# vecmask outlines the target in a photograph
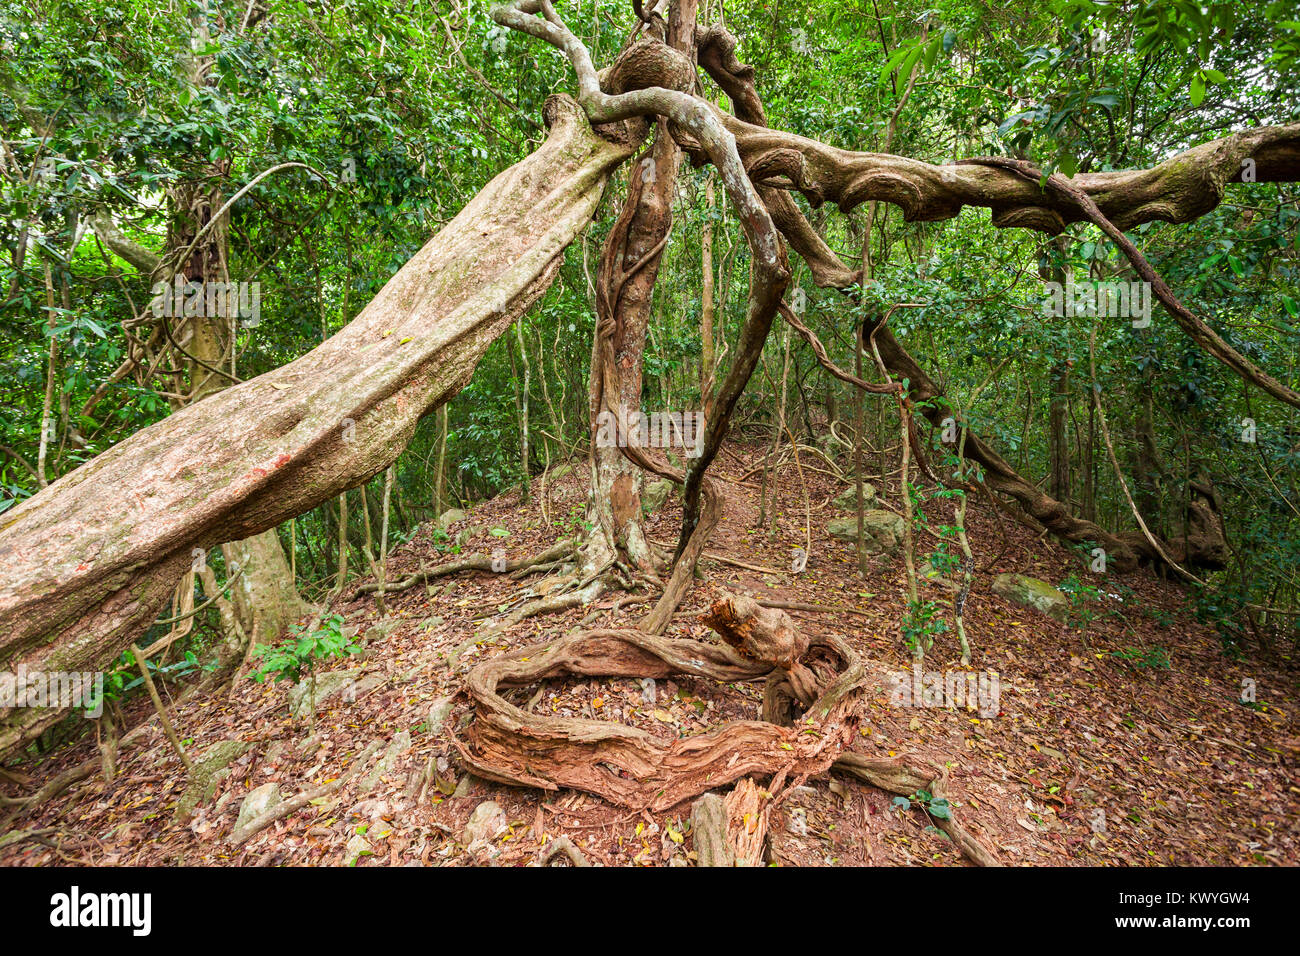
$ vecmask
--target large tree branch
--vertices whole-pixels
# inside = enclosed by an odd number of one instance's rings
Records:
[[[1139,276],[1149,284],[1157,297],[1177,323],[1196,344],[1232,370],[1242,378],[1277,399],[1295,407],[1300,407],[1300,394],[1282,383],[1255,365],[1233,348],[1206,323],[1190,311],[1174,294],[1172,290],[1136,246],[1100,209],[1090,195],[1077,185],[1059,174],[1046,177],[1047,193],[1074,203],[1085,218],[1099,227],[1126,256]],[[1043,173],[1030,163],[1002,157],[987,157],[967,160],[963,162],[1011,170],[1030,182],[1037,183],[1043,180]]]
[[[155,253],[143,246],[127,238],[119,229],[107,212],[99,210],[91,221],[92,227],[104,246],[147,276],[151,276],[158,271],[162,263],[161,258]]]
[[[1028,228],[1056,235],[1068,224],[1090,219],[1070,196],[1044,191],[1010,169],[958,164],[937,165],[897,155],[846,151],[793,134],[750,123],[718,111],[733,136],[746,168],[757,183],[800,191],[814,207],[830,199],[846,212],[867,200],[887,201],[902,208],[906,221],[936,221],[955,217],[963,206],[990,207],[996,226]],[[1186,150],[1149,169],[1078,174],[1068,181],[1095,202],[1104,215],[1123,230],[1149,221],[1186,222],[1202,216],[1221,202],[1228,182],[1241,181],[1244,160],[1252,160],[1257,182],[1293,182],[1300,179],[1300,124],[1246,130]]]
[[[996,224],[1059,232],[1068,221],[1096,221],[1109,215],[1127,227],[1153,219],[1181,222],[1205,213],[1221,200],[1226,183],[1241,176],[1244,158],[1253,158],[1259,181],[1300,179],[1300,124],[1249,131],[1188,150],[1150,170],[1082,175],[1068,181],[1069,190],[1046,193],[1016,169],[998,169],[999,177],[967,175],[962,166],[937,166],[892,155],[845,152],[793,135],[765,129],[766,121],[751,67],[735,58],[735,39],[718,25],[701,32],[699,62],[730,98],[737,115],[727,126],[737,132],[738,146],[783,235],[808,264],[817,284],[845,290],[860,283],[861,273],[846,266],[789,199],[764,181],[802,190],[814,204],[833,198],[845,210],[869,199],[897,200],[909,219],[940,219],[956,215],[962,204],[989,206]],[[1117,536],[1074,515],[1062,504],[1022,477],[979,436],[969,432],[963,456],[982,465],[988,486],[1015,499],[1028,514],[1066,540],[1104,545],[1117,568],[1130,567],[1139,556],[1157,559],[1158,555],[1140,535]],[[890,373],[910,380],[909,391],[935,426],[954,413],[940,389],[886,327],[875,330],[875,342]],[[1175,316],[1201,345],[1206,337],[1182,316]]]
[[[630,154],[633,143],[613,143],[595,134],[572,100],[553,98],[548,104],[549,138],[534,154],[499,175],[394,276],[352,323],[310,353],[279,369],[212,395],[129,437],[0,517],[0,664],[8,670],[91,671],[106,667],[155,617],[196,550],[255,535],[336,496],[386,468],[406,445],[421,415],[451,398],[466,384],[484,351],[549,285],[566,247],[590,221],[610,172]],[[0,710],[0,755],[62,717],[58,707]]]

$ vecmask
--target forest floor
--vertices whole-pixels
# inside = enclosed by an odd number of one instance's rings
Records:
[[[762,450],[732,442],[710,472],[724,483],[726,507],[696,582],[669,634],[715,640],[693,616],[708,606],[712,587],[856,611],[788,611],[803,630],[838,634],[866,658],[880,688],[866,696],[857,751],[873,757],[906,756],[914,764],[948,768],[954,816],[981,842],[1009,865],[1262,865],[1300,863],[1296,670],[1291,661],[1229,657],[1213,630],[1194,621],[1184,589],[1145,572],[1090,577],[1103,589],[1086,632],[1006,601],[989,591],[996,572],[1019,572],[1057,584],[1072,574],[1089,577],[1076,555],[974,500],[966,523],[978,565],[965,613],[974,664],[963,669],[953,633],[941,634],[926,658],[926,670],[997,673],[1000,712],[992,718],[967,709],[891,706],[883,676],[911,669],[898,629],[907,596],[903,558],[874,556],[871,575],[859,577],[852,545],[827,536],[831,498],[845,487],[805,466],[811,500],[812,546],[804,573],[789,573],[792,549],[804,546],[805,502],[795,467],[780,472],[775,537],[758,528],[759,475],[743,480]],[[321,700],[314,724],[289,716],[286,683],[240,682],[234,690],[190,696],[175,705],[172,720],[195,759],[223,740],[249,745],[187,823],[176,822],[173,808],[187,786],[185,770],[157,726],[121,749],[117,778],[108,786],[98,773],[10,825],[46,833],[0,851],[3,864],[518,865],[537,862],[547,841],[566,834],[590,862],[610,865],[688,865],[694,858],[689,801],[663,812],[631,812],[576,791],[544,792],[494,784],[465,774],[430,714],[458,691],[465,668],[493,654],[585,626],[632,626],[650,605],[614,608],[622,593],[608,593],[593,605],[524,621],[479,646],[470,639],[541,580],[472,570],[386,596],[392,630],[369,641],[364,654],[327,668],[354,671],[353,691]],[[785,865],[963,865],[965,860],[918,806],[904,809],[886,792],[839,775],[807,781],[771,811],[772,860]],[[759,712],[763,685],[660,680],[652,693],[638,680],[547,683],[533,705],[547,713],[626,721],[667,740]],[[461,551],[527,556],[579,530],[587,486],[585,465],[549,481],[535,480],[533,501],[523,506],[516,491],[477,506],[450,533],[471,529]],[[286,799],[334,780],[372,742],[385,749],[383,761],[233,847],[228,839],[246,794],[273,782]],[[97,753],[93,736],[40,761],[9,769],[0,792],[14,798]],[[389,557],[389,580],[449,559],[448,543],[427,525]],[[500,805],[505,831],[469,849],[460,840],[472,812],[487,800]],[[374,597],[352,586],[333,607],[362,635],[379,619]],[[676,495],[646,521],[650,537],[671,547],[681,516]],[[951,501],[925,504],[931,526],[952,522]],[[1243,678],[1256,681],[1256,704],[1241,704]],[[151,713],[146,699],[128,710],[135,721]],[[936,538],[921,534],[918,555],[932,551]],[[923,585],[947,609],[952,595]],[[459,698],[451,722],[469,712]]]

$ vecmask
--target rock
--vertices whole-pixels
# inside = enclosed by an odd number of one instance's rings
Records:
[[[371,846],[365,838],[359,834],[355,834],[348,842],[345,849],[346,865],[353,866],[362,855],[370,855],[373,853]]]
[[[240,741],[222,741],[208,748],[201,759],[194,762],[189,784],[177,803],[174,816],[178,823],[184,824],[188,822],[198,805],[211,799],[219,781],[229,773],[228,765],[247,752],[253,745]]]
[[[498,804],[492,801],[486,801],[476,806],[462,832],[461,843],[467,847],[482,843],[489,843],[508,829],[508,820]]]
[[[283,800],[276,783],[267,783],[250,792],[245,798],[240,808],[233,832],[239,831],[248,823],[268,810],[280,804]]]
[[[643,514],[650,515],[662,509],[675,489],[675,484],[666,479],[660,479],[645,486],[641,493],[641,503]]]
[[[361,669],[327,671],[316,675],[314,694],[311,689],[309,679],[304,679],[293,686],[288,693],[290,711],[295,720],[307,717],[311,708],[313,696],[317,710],[323,701],[351,686],[349,693],[354,693],[360,686],[357,681],[361,674]]]
[[[448,696],[438,699],[431,707],[428,720],[430,733],[437,735],[441,732],[444,722],[452,710],[454,697]]]
[[[573,466],[570,462],[556,466],[547,473],[547,480],[552,481],[561,479],[573,472]]]
[[[384,754],[376,764],[369,772],[361,784],[362,791],[368,791],[376,785],[383,774],[391,772],[399,755],[411,747],[411,736],[409,730],[404,730],[394,735]]]
[[[864,528],[865,546],[867,551],[893,553],[898,551],[903,540],[904,526],[903,519],[891,512],[880,509],[873,509],[864,513]],[[852,542],[857,541],[857,520],[854,516],[833,519],[827,527],[827,532],[836,539]]]
[[[451,795],[453,799],[456,798],[463,798],[469,796],[475,785],[480,779],[469,773],[465,773],[459,780]]]
[[[1025,575],[1009,573],[1003,573],[996,576],[991,587],[992,591],[1012,602],[1037,610],[1063,623],[1067,616],[1069,605],[1065,594],[1048,583]]]
[[[850,484],[848,488],[841,492],[832,499],[831,506],[837,509],[856,512],[856,485]],[[864,509],[869,510],[878,509],[879,505],[878,493],[875,485],[868,482],[863,482],[863,493]]]
[[[396,627],[398,622],[393,619],[385,619],[373,625],[365,631],[362,639],[362,643],[367,645],[375,641],[386,639],[393,631]]]
[[[467,511],[457,508],[451,508],[441,514],[436,520],[436,524],[438,528],[445,532],[449,529],[450,525],[463,520],[468,517]]]

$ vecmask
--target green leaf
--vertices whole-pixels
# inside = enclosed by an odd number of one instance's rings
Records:
[[[925,46],[924,65],[927,70],[932,68],[940,48],[941,41],[941,37],[937,37]]]

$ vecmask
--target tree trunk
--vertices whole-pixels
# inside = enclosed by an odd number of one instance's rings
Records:
[[[589,383],[589,406],[593,436],[589,518],[605,539],[588,547],[585,563],[589,572],[610,554],[645,572],[656,573],[658,563],[642,530],[640,494],[641,472],[618,448],[596,440],[601,421],[617,423],[619,442],[628,441],[632,416],[641,411],[644,348],[659,265],[670,232],[680,152],[669,133],[667,120],[659,119],[650,153],[629,171],[629,196],[602,250],[597,279],[597,325]],[[695,3],[678,1],[671,14],[669,45],[688,52],[694,47]]]
[[[608,176],[636,147],[631,124],[610,124],[598,135],[572,100],[553,96],[545,109],[551,133],[538,151],[496,177],[402,269],[347,327],[311,352],[284,367],[218,392],[131,436],[0,516],[0,664],[11,670],[80,671],[104,669],[155,617],[191,561],[191,552],[260,533],[339,495],[385,469],[406,445],[420,417],[464,388],[484,351],[544,291],[558,270],[564,249],[590,221]],[[58,708],[0,710],[0,755],[29,740],[62,717]]]
[[[1070,503],[1071,482],[1070,475],[1068,441],[1066,426],[1069,390],[1069,364],[1065,361],[1058,361],[1053,365],[1050,375],[1051,396],[1049,407],[1049,491],[1052,497],[1066,505]]]
[[[713,263],[713,214],[715,207],[715,197],[712,170],[706,182],[706,217],[702,227],[701,244],[701,276],[702,280],[700,393],[702,403],[706,401],[712,387],[714,359],[714,286]]]

